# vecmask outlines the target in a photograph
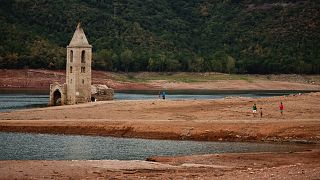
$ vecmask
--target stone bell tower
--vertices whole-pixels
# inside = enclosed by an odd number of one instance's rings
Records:
[[[66,104],[73,104],[89,102],[91,101],[91,74],[92,52],[92,47],[89,43],[81,26],[79,22],[76,30],[70,43],[67,47],[67,56],[66,71],[67,95],[66,100]]]

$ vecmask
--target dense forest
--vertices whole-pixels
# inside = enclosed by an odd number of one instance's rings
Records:
[[[0,68],[30,68],[65,69],[66,47],[71,39],[77,23],[81,22],[89,41],[93,46],[93,68],[98,70],[111,71],[155,71],[159,72],[180,71],[200,72],[211,71],[230,73],[320,73],[320,1],[308,0],[193,0],[51,0],[0,0]]]

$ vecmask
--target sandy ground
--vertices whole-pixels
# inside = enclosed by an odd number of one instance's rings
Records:
[[[256,99],[248,98],[227,98],[219,100],[159,100],[155,94],[155,100],[97,102],[70,106],[53,107],[0,113],[0,131],[11,132],[57,133],[114,136],[121,137],[134,137],[160,139],[206,140],[229,141],[269,141],[311,143],[320,144],[320,93],[306,94]],[[109,179],[135,179],[140,178],[149,179],[153,178],[160,179],[240,179],[320,179],[320,161],[319,146],[310,146],[311,151],[284,153],[227,154],[179,157],[150,157],[148,162],[144,161],[28,161],[0,161],[0,174],[3,179],[9,179],[16,178],[20,179],[29,178],[48,179],[46,178],[63,179],[70,177],[77,179],[87,178],[94,179],[99,177]],[[253,117],[251,111],[253,103],[257,104],[258,108],[263,107],[263,117]],[[280,101],[283,101],[285,108],[284,115],[281,116],[278,107]]]
[[[167,89],[171,90],[180,89],[209,90],[264,90],[314,90],[318,91],[320,90],[320,86],[318,85],[308,84],[293,82],[280,81],[266,80],[261,80],[257,79],[253,82],[249,82],[245,80],[219,80],[211,82],[200,82],[194,83],[174,82],[156,81],[150,84],[161,89]]]
[[[285,96],[255,99],[249,98],[228,98],[217,100],[158,100],[156,94],[154,100],[113,101],[89,103],[85,104],[24,110],[4,113],[0,113],[0,131],[36,132],[39,133],[54,133],[77,134],[148,138],[161,139],[184,139],[234,141],[304,141],[320,143],[320,106],[318,105],[320,98],[320,93],[313,93],[294,96]],[[257,104],[258,108],[263,108],[263,117],[253,117],[251,110],[253,103]],[[281,100],[284,104],[285,108],[284,115],[279,114],[278,105]]]
[[[320,156],[320,149],[301,152],[283,153],[261,153],[229,154],[217,154],[196,156],[176,157],[153,157],[148,159],[148,161],[119,161],[115,160],[63,161],[0,161],[0,179],[286,179],[290,180],[313,179],[315,180],[320,178],[320,168],[319,164]]]

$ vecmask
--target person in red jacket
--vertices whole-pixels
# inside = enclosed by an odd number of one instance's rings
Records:
[[[284,106],[282,102],[281,102],[279,106],[281,115],[283,115]]]

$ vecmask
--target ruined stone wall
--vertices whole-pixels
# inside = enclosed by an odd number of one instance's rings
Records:
[[[60,101],[61,104],[58,105],[63,105],[67,104],[67,98],[66,100],[67,94],[67,85],[66,83],[62,84],[62,85],[56,82],[50,85],[50,97],[49,104],[47,105],[52,106],[57,105],[56,102],[57,98],[56,100],[54,93],[57,91],[59,92],[61,96]]]
[[[91,87],[91,91],[92,95],[91,96],[97,101],[102,101],[113,100],[114,94],[114,90],[110,88],[109,88],[105,85],[92,85]]]

